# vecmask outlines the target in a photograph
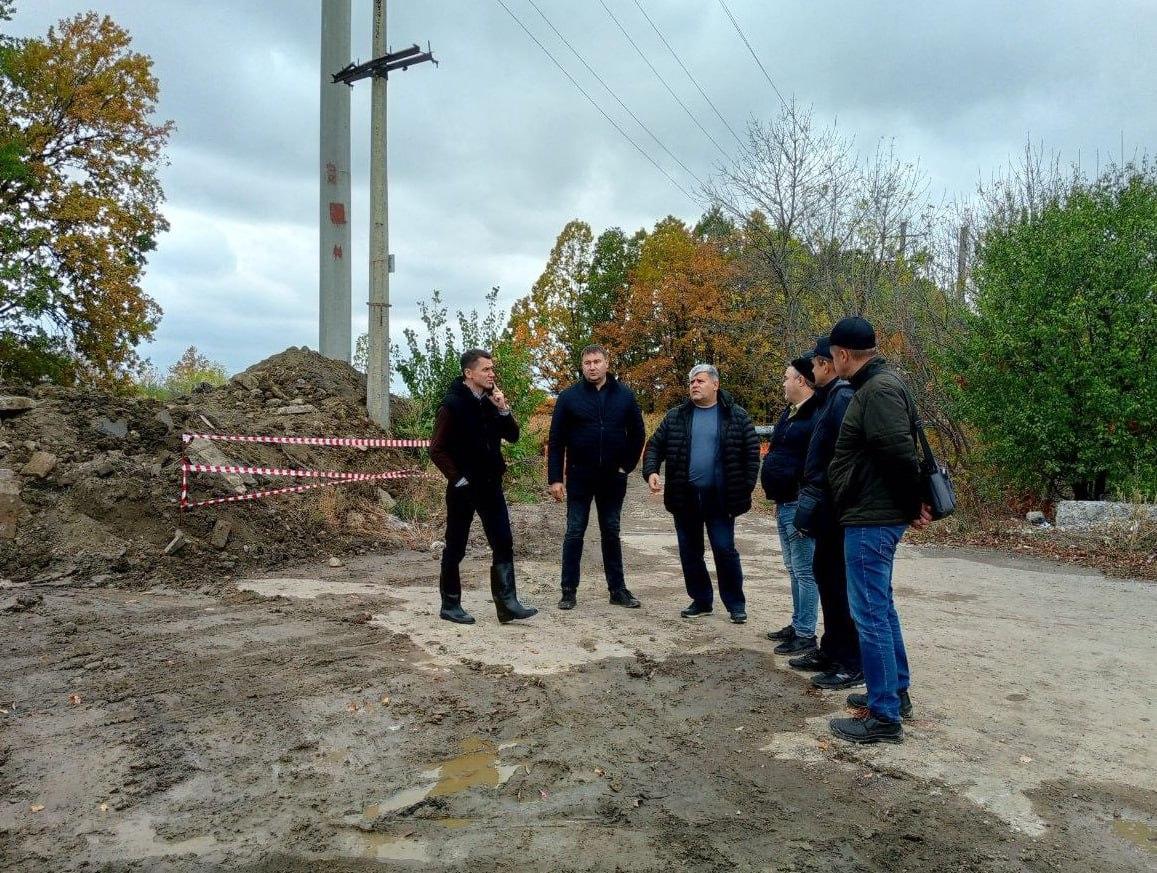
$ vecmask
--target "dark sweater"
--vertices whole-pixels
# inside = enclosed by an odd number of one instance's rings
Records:
[[[503,415],[486,395],[477,399],[460,376],[452,383],[443,400],[436,417],[430,449],[431,458],[452,486],[464,476],[472,485],[499,484],[507,467],[501,451],[501,441],[516,442],[520,433],[518,423],[512,414]]]

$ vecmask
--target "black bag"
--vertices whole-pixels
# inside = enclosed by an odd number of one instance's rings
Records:
[[[932,519],[939,520],[952,514],[956,508],[955,492],[947,468],[937,462],[925,435],[923,422],[918,419],[914,423],[914,430],[922,448],[921,477],[923,500],[930,508]]]

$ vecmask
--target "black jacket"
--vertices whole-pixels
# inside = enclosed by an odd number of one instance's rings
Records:
[[[759,474],[759,441],[748,413],[734,401],[728,392],[720,390],[718,397],[720,408],[720,432],[724,506],[730,516],[739,516],[751,508],[751,495]],[[664,491],[664,503],[669,512],[677,513],[691,507],[693,498],[689,477],[691,425],[693,403],[689,400],[669,410],[647,444],[642,471],[644,481],[653,473],[658,473],[661,465],[666,464],[666,479]]]
[[[571,493],[589,488],[598,477],[619,472],[630,473],[638,465],[645,439],[645,430],[641,411],[633,391],[608,374],[606,382],[601,390],[584,379],[566,389],[558,396],[552,417],[549,436],[548,463],[548,483],[564,482],[564,455],[565,459],[565,480]]]
[[[519,426],[513,414],[502,415],[488,397],[476,398],[460,376],[452,383],[443,400],[436,417],[430,449],[431,458],[452,486],[464,476],[472,485],[499,484],[507,467],[501,451],[501,440],[516,442],[519,437]]]
[[[790,406],[785,408],[773,430],[768,453],[764,459],[761,472],[761,483],[768,498],[778,503],[789,503],[795,501],[798,495],[805,460],[819,404],[818,396],[814,394],[801,404],[796,416],[790,416]]]
[[[815,389],[820,406],[815,415],[813,429],[803,470],[803,477],[795,514],[795,527],[809,536],[824,532],[830,533],[839,528],[833,509],[827,471],[832,458],[844,415],[854,393],[852,386],[846,380],[837,379]]]
[[[840,523],[845,526],[899,525],[909,523],[919,515],[921,500],[921,474],[914,429],[917,416],[915,403],[902,379],[882,357],[876,357],[849,379],[855,391],[844,417],[828,472],[832,494]]]

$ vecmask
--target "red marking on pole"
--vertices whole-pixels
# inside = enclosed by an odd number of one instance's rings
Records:
[[[343,250],[341,245],[334,245],[333,250],[333,257],[335,260],[339,260],[343,258]]]
[[[345,204],[338,202],[331,202],[329,205],[329,212],[331,223],[335,225],[345,225],[347,222]]]

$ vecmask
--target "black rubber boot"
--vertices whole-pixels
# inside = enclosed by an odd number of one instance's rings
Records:
[[[514,566],[512,562],[493,565],[491,569],[491,589],[499,621],[504,624],[517,619],[525,619],[537,614],[538,609],[531,607],[525,607],[518,601],[515,581]]]
[[[440,575],[439,586],[441,601],[440,618],[460,624],[475,624],[475,618],[461,607],[461,584],[457,566],[451,569],[444,567]]]

